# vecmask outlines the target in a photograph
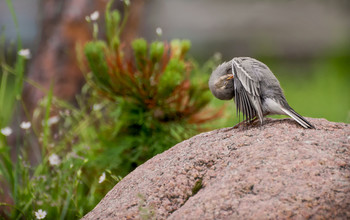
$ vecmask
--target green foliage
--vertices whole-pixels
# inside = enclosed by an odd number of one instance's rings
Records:
[[[129,45],[120,46],[119,34],[124,22],[120,20],[120,15],[116,12],[110,11],[108,5],[106,14],[107,42],[97,41],[90,42],[85,46],[84,53],[88,62],[92,75],[90,82],[92,87],[98,89],[102,97],[116,101],[116,108],[122,108],[123,118],[127,118],[130,120],[123,123],[123,132],[127,133],[134,128],[140,126],[149,131],[145,132],[154,135],[163,127],[168,129],[170,124],[185,125],[191,123],[196,126],[188,126],[188,129],[195,132],[194,128],[206,120],[215,118],[215,114],[205,116],[201,113],[209,101],[207,94],[207,82],[199,81],[191,77],[191,73],[198,71],[194,61],[186,59],[186,54],[190,48],[190,42],[186,40],[174,40],[169,43],[165,42],[157,41],[149,43],[142,39],[136,39],[131,44],[132,51],[134,56],[125,56],[125,49]],[[113,42],[118,42],[116,47]],[[114,33],[113,37],[110,33]]]
[[[159,62],[163,55],[164,51],[164,43],[162,42],[153,42],[152,44],[151,42],[150,49],[150,58],[153,63],[155,63]]]
[[[4,47],[5,41],[5,37],[6,36],[2,35],[0,45],[1,50],[0,59],[0,104],[1,108],[0,113],[0,129],[6,126],[11,118],[16,104],[16,100],[19,100],[22,91],[24,72],[25,62],[25,58],[22,56],[18,56],[13,66],[8,65],[4,55],[5,51]],[[10,0],[6,0],[9,9],[14,21],[17,35],[17,46],[16,50],[19,51],[22,49],[22,44],[19,32],[18,24],[15,12],[14,11],[12,3]],[[13,88],[12,92],[8,94],[9,87]]]
[[[183,58],[189,50],[191,46],[191,45],[190,41],[186,40],[180,40],[176,39],[171,42],[171,47],[173,51],[173,56],[177,58]]]
[[[107,45],[102,41],[98,41],[94,42],[90,42],[85,45],[85,54],[90,54],[87,57],[88,62],[90,63],[90,67],[92,71],[98,73],[94,75],[94,80],[96,80],[99,84],[103,90],[107,92],[110,86],[110,81],[108,73],[108,68],[104,52],[107,48]]]
[[[141,38],[139,39],[137,39],[132,42],[132,46],[134,53],[136,61],[136,63],[141,70],[142,67],[143,69],[146,64],[146,60],[142,59],[147,56],[148,45],[147,44],[146,40],[145,40]]]
[[[200,80],[204,76],[194,77],[200,70],[194,61],[187,59],[186,55],[190,47],[190,42],[186,40],[174,40],[169,43],[158,41],[149,43],[141,38],[132,41],[131,46],[133,56],[125,56],[125,48],[131,48],[126,45],[120,46],[119,34],[123,24],[117,12],[110,12],[107,6],[106,18],[107,42],[93,41],[85,45],[84,51],[91,73],[87,79],[90,86],[98,91],[100,97],[113,101],[115,111],[105,113],[112,114],[118,119],[113,126],[115,130],[104,139],[109,144],[102,154],[100,164],[110,163],[109,157],[113,162],[113,170],[122,175],[126,174],[156,154],[160,153],[177,143],[196,134],[201,124],[217,117],[219,113],[208,110],[203,112],[210,100],[207,91],[207,81]],[[118,42],[116,47],[113,42]],[[110,33],[114,33],[113,37]]]
[[[114,11],[110,12],[110,8],[112,1],[110,1],[107,7],[106,14],[105,13],[106,27],[106,32],[108,41],[110,42],[114,41],[111,39],[118,38],[119,36],[119,32],[117,27],[120,26],[121,17],[119,12],[118,11]]]
[[[4,203],[0,204],[4,208],[2,214],[14,219],[19,218],[34,218],[34,213],[40,209],[47,211],[47,219],[76,219],[80,218],[95,206],[101,199],[121,178],[118,174],[112,171],[119,163],[111,163],[116,159],[111,157],[105,157],[108,153],[107,147],[110,143],[109,137],[115,130],[114,126],[118,120],[113,103],[108,100],[102,101],[92,89],[86,85],[83,90],[82,95],[77,98],[78,106],[76,107],[54,97],[51,90],[46,98],[42,100],[35,112],[33,121],[40,121],[40,115],[45,115],[42,121],[43,127],[42,132],[37,133],[37,128],[26,130],[23,139],[24,141],[16,162],[12,161],[10,155],[11,146],[5,145],[0,151],[0,179],[6,183],[9,189],[9,194],[13,200],[14,206]],[[40,163],[35,166],[30,166],[28,152],[25,147],[29,146],[34,134],[42,147]],[[61,109],[57,115],[49,117],[48,113],[50,109]],[[99,184],[101,175],[105,175],[105,180]],[[110,114],[104,114],[105,110]],[[110,161],[105,162],[106,158]]]
[[[169,63],[159,81],[159,94],[166,97],[170,95],[174,88],[179,85],[184,79],[183,71],[184,73],[185,71],[185,64],[179,60],[177,59],[172,59]]]
[[[193,196],[198,193],[199,190],[203,188],[202,179],[199,179],[199,181],[198,179],[192,189],[192,195],[190,196]]]
[[[4,47],[5,43],[5,36],[2,34],[0,49],[1,50],[0,57],[0,103],[1,108],[0,113],[0,126],[1,130],[0,139],[0,181],[2,188],[6,183],[11,192],[12,198],[15,202],[20,202],[20,195],[16,190],[19,186],[19,180],[21,176],[26,177],[26,173],[23,173],[17,168],[21,165],[18,158],[17,162],[13,162],[11,156],[10,148],[7,143],[6,135],[10,135],[12,132],[8,126],[11,121],[12,116],[16,109],[17,101],[20,100],[20,96],[22,91],[25,62],[25,58],[22,56],[17,56],[13,66],[7,64],[8,61],[5,56],[5,51]],[[22,47],[21,39],[19,33],[18,25],[12,2],[8,0],[6,2],[14,21],[17,34],[17,44],[16,51],[20,51]],[[18,213],[23,213],[20,207],[1,202],[0,205],[0,216],[2,216],[2,211],[5,206],[13,208]],[[2,131],[6,129],[10,130],[8,134]],[[1,187],[1,193],[5,193]],[[23,189],[27,191],[27,188]]]

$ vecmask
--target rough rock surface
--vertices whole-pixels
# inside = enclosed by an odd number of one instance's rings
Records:
[[[176,145],[167,151],[152,158],[127,176],[112,189],[105,197],[84,219],[244,219],[283,219],[287,218],[298,219],[350,219],[350,124],[328,122],[327,120],[309,118],[310,122],[316,126],[315,130],[303,129],[290,119],[267,119],[263,126],[236,129],[226,128],[200,134]]]

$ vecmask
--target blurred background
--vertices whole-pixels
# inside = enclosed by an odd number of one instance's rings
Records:
[[[191,40],[192,44],[190,55],[201,63],[207,60],[215,54],[221,53],[223,62],[237,56],[248,56],[256,58],[266,63],[279,79],[290,103],[300,114],[312,117],[319,117],[334,121],[350,122],[350,75],[349,71],[350,63],[350,2],[345,0],[324,1],[312,0],[306,2],[301,0],[289,1],[239,1],[221,0],[217,1],[203,0],[155,0],[139,1],[130,1],[135,5],[129,29],[125,31],[131,33],[126,38],[144,37],[150,41],[159,39],[155,31],[157,27],[162,28],[163,34],[161,39],[168,40],[176,38]],[[83,78],[78,74],[79,70],[67,61],[57,61],[57,59],[73,59],[64,49],[71,50],[72,43],[62,45],[57,42],[57,32],[62,32],[65,28],[53,28],[70,19],[76,22],[84,22],[84,17],[95,10],[103,11],[106,1],[61,1],[15,0],[13,2],[25,48],[30,48],[34,56],[29,65],[27,76],[47,86],[48,82],[43,75],[62,75],[57,82],[55,93],[70,101],[83,85]],[[11,15],[4,1],[0,1],[0,26],[5,27],[7,43],[14,39],[16,34]],[[32,91],[27,94],[28,104],[33,106],[42,95]],[[75,37],[68,37],[68,41],[85,41],[89,38],[87,33],[75,33]],[[70,75],[54,72],[58,69],[63,70],[62,65],[69,65],[68,69],[74,69]],[[68,58],[64,56],[53,56],[54,61],[45,60],[50,53],[67,54]],[[44,62],[51,62],[51,67],[41,67]],[[62,48],[53,47],[45,51],[52,44],[60,45]],[[225,102],[214,100],[215,105],[221,105]],[[233,117],[228,115],[230,119],[228,124],[232,123]],[[45,54],[45,59],[40,58],[40,54]],[[232,102],[228,110],[234,108]],[[118,8],[118,3],[114,6]]]

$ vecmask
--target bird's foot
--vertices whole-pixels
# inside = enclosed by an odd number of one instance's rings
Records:
[[[259,125],[259,121],[257,117],[255,118],[251,121],[250,120],[250,125],[254,126],[258,126]],[[260,125],[262,126],[262,122]]]
[[[237,129],[241,126],[243,126],[247,123],[244,121],[241,122],[233,126],[233,129]]]
[[[247,128],[251,126],[257,126],[259,122],[258,117],[256,117],[251,120],[245,120],[233,126],[233,129],[238,129],[240,127]]]

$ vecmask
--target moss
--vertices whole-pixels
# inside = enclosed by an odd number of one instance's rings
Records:
[[[202,181],[202,179],[198,179],[200,180],[197,180],[193,188],[192,189],[192,196],[193,196],[198,193],[199,190],[203,188]]]

